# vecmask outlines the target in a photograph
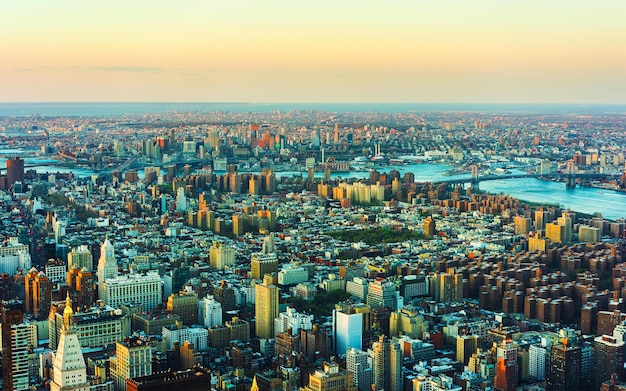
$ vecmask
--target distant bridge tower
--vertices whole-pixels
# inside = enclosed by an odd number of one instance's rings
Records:
[[[471,166],[471,188],[475,190],[479,190],[479,171],[478,166],[474,164],[474,165]]]
[[[575,188],[576,186],[576,181],[575,174],[577,170],[577,168],[574,161],[572,160],[571,160],[567,162],[566,171],[566,173],[569,174],[565,179],[565,183],[567,188]]]

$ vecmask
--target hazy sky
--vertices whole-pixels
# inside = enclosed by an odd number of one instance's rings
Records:
[[[22,0],[1,2],[0,9],[0,101],[209,101],[284,102],[543,102],[566,103],[626,103],[626,0],[605,1],[601,0],[288,0],[118,0],[96,1],[74,0]]]

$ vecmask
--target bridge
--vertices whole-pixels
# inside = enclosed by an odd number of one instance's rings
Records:
[[[468,177],[470,178],[461,178],[424,182],[417,182],[423,184],[430,184],[437,185],[441,184],[454,185],[461,185],[469,184],[473,187],[477,188],[479,182],[501,180],[516,179],[533,178],[556,179],[564,181],[568,187],[575,187],[577,179],[587,180],[614,179],[619,179],[626,174],[620,173],[559,173],[539,174],[534,174],[490,175]]]

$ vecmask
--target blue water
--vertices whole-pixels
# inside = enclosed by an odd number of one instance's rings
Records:
[[[332,112],[445,112],[449,111],[510,113],[547,114],[583,114],[626,113],[626,104],[591,104],[587,105],[561,104],[508,104],[486,103],[263,103],[213,102],[209,103],[195,102],[134,102],[86,103],[60,102],[50,103],[41,103],[0,103],[0,116],[30,116],[34,115],[47,116],[126,116],[173,112],[203,112],[216,111],[241,113],[252,112],[268,112],[274,110],[288,111],[297,110],[312,110]]]

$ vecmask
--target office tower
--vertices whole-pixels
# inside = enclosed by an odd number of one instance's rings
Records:
[[[71,318],[72,326],[76,332],[80,343],[83,348],[99,347],[110,344],[122,339],[131,333],[130,317],[123,315],[121,310],[117,310],[107,306],[95,306],[73,313]],[[56,349],[59,342],[65,320],[64,316],[65,302],[53,302],[51,306],[48,321],[48,329],[49,345],[51,349]]]
[[[184,187],[179,187],[177,191],[177,194],[175,202],[176,206],[176,211],[179,212],[186,212],[187,210],[187,200],[185,195],[185,191]]]
[[[534,380],[541,381],[545,380],[548,373],[548,369],[550,361],[550,340],[546,337],[542,337],[540,344],[534,344],[529,347],[529,377]]]
[[[166,307],[168,311],[179,316],[183,324],[189,326],[194,325],[198,323],[198,298],[196,293],[192,291],[183,291],[181,292],[171,294],[168,298]]]
[[[619,380],[624,380],[624,363],[625,343],[622,341],[618,341],[615,337],[607,335],[603,335],[594,338],[595,376],[595,384],[594,389],[600,389],[603,382],[610,379],[612,374],[617,374]]]
[[[517,359],[517,346],[511,339],[503,339],[502,344],[497,347],[497,356],[496,373],[494,381],[494,385],[497,390],[506,391],[512,391],[516,389],[517,385],[518,370]]]
[[[90,386],[87,376],[86,366],[76,331],[72,326],[72,315],[73,317],[72,303],[68,294],[63,315],[64,319],[64,324],[61,333],[57,351],[54,356],[53,363],[53,378],[50,384],[50,391],[86,391],[90,390]]]
[[[573,218],[571,213],[568,209],[567,211],[563,212],[561,217],[557,218],[557,223],[563,227],[563,242],[567,244],[571,243],[572,239],[573,223]]]
[[[216,301],[212,295],[208,295],[202,299],[198,301],[199,322],[203,325],[208,328],[222,325],[222,306],[220,302]]]
[[[121,342],[116,342],[116,351],[115,356],[110,358],[111,364],[111,375],[115,382],[116,390],[121,391],[126,390],[126,379],[133,379],[138,377],[147,376],[152,374],[152,348],[139,339],[134,338],[128,339]]]
[[[250,323],[237,317],[232,317],[231,321],[226,321],[225,324],[226,327],[229,331],[230,340],[246,341],[250,339]]]
[[[44,272],[39,272],[33,267],[30,272],[25,277],[25,302],[26,312],[31,313],[39,320],[44,319],[48,316],[50,306],[52,298],[52,291],[53,285]]]
[[[524,216],[519,216],[519,215],[514,217],[514,234],[517,235],[524,235],[528,234],[531,230],[532,226],[532,219],[529,218]]]
[[[370,306],[372,310],[379,308],[389,308],[395,311],[398,307],[398,297],[395,285],[391,282],[385,282],[381,280],[376,280],[369,283],[366,303]]]
[[[351,348],[346,351],[346,370],[351,373],[355,384],[358,387],[359,391],[370,391],[373,382],[372,369],[369,363],[368,354],[360,349]]]
[[[94,270],[93,269],[93,257],[91,253],[86,245],[82,245],[77,247],[72,248],[72,251],[68,255],[68,269],[75,265],[78,270],[85,268],[90,271]]]
[[[336,123],[334,129],[334,134],[333,141],[336,145],[338,143],[339,139],[338,123]]]
[[[293,334],[299,334],[299,330],[303,329],[307,330],[312,328],[313,316],[312,314],[306,314],[297,312],[295,308],[289,306],[286,311],[279,314],[275,321],[275,332],[276,334],[285,332],[290,329]]]
[[[344,308],[338,307],[333,312],[333,336],[335,340],[334,345],[336,354],[341,355],[345,354],[349,348],[353,348],[362,349],[363,337],[363,320],[364,314],[359,312],[354,312],[350,305]]]
[[[577,346],[571,346],[565,338],[563,344],[552,346],[550,356],[550,369],[547,378],[546,391],[578,391],[580,388],[581,377],[580,379],[581,361],[581,348]]]
[[[29,390],[28,351],[29,347],[28,335],[29,331],[23,323],[22,303],[15,300],[13,301],[2,301],[1,306],[2,336],[2,369],[3,390],[10,391]]]
[[[258,280],[262,279],[265,274],[277,273],[278,269],[278,262],[276,253],[272,252],[267,253],[263,252],[253,253],[251,256],[251,274],[250,278],[253,279]]]
[[[468,364],[469,358],[477,351],[478,345],[478,337],[473,335],[459,335],[456,339],[456,360],[464,365],[464,366]]]
[[[146,274],[129,274],[106,280],[101,284],[99,284],[99,288],[102,288],[102,295],[100,299],[113,308],[117,308],[124,303],[138,303],[142,305],[145,311],[151,311],[158,305],[162,304],[162,282],[160,276],[155,272],[150,272]]]
[[[12,159],[6,159],[6,166],[7,174],[6,172],[7,182],[7,187],[11,186],[17,182],[24,182],[24,160],[16,156]]]
[[[452,273],[441,272],[434,274],[431,278],[429,288],[432,297],[438,302],[446,303],[451,302],[461,302],[463,298],[463,274],[451,272]]]
[[[412,338],[422,338],[425,331],[427,331],[428,326],[428,322],[423,315],[418,312],[416,308],[411,305],[407,305],[397,311],[391,313],[390,318],[390,336],[406,335]]]
[[[181,347],[185,341],[192,343],[198,350],[206,350],[208,347],[208,329],[201,327],[192,327],[194,328],[187,327],[179,328],[175,326],[168,327],[163,327],[161,331],[163,336],[166,340],[168,349],[174,349],[174,344],[178,343]]]
[[[236,307],[236,301],[235,292],[233,288],[229,286],[226,281],[221,281],[219,286],[214,290],[214,294],[215,300],[221,304],[223,312],[234,310]]]
[[[17,237],[10,237],[8,241],[4,245],[0,246],[0,273],[5,273],[12,276],[17,274],[18,269],[20,269],[24,272],[31,269],[31,259],[28,246],[19,242]]]
[[[332,363],[324,362],[323,369],[321,370],[317,370],[309,375],[309,382],[307,386],[300,389],[304,391],[358,391],[358,388],[354,384],[351,372],[341,371],[337,363]]]
[[[273,284],[273,280],[271,276],[266,274],[263,279],[263,284],[255,284],[255,291],[256,299],[255,306],[256,328],[256,334],[259,339],[271,339],[275,337],[274,328],[274,321],[278,316],[279,292],[277,287]]]
[[[74,264],[67,273],[67,284],[71,293],[71,296],[75,305],[82,308],[92,306],[94,302],[94,296],[95,286],[94,275],[86,268],[78,269]]]
[[[220,242],[214,242],[210,249],[210,265],[214,267],[219,270],[224,270],[227,266],[231,266],[235,264],[235,250],[233,247],[227,246]]]
[[[330,357],[332,343],[333,345],[332,336],[326,330],[321,328],[316,323],[311,330],[300,330],[300,338],[303,354],[311,363],[321,358],[326,359]]]
[[[400,391],[403,389],[402,372],[402,351],[399,344],[387,339],[382,335],[377,342],[374,342],[370,351],[370,355],[372,358],[372,372],[373,378],[372,385],[372,390],[379,391]]]
[[[98,295],[99,299],[103,299],[104,295],[104,282],[108,279],[116,278],[118,275],[118,267],[114,252],[114,247],[108,239],[107,237],[101,247],[101,253],[99,258],[97,271],[98,287]]]

